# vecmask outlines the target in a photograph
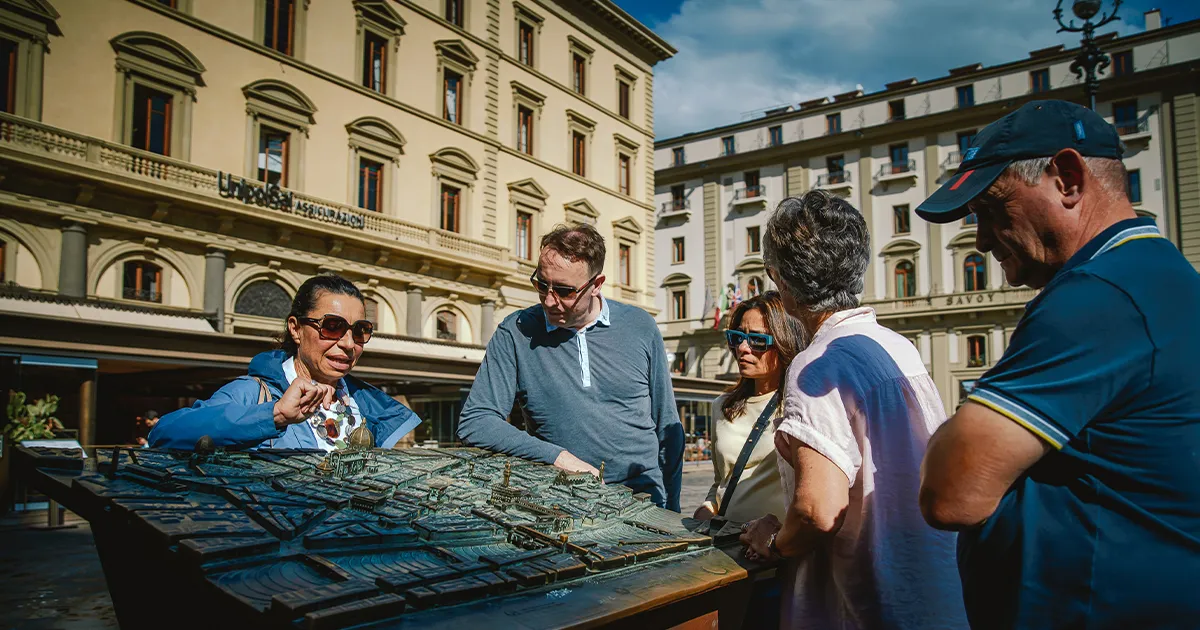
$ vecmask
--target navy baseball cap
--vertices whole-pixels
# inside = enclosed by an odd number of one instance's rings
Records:
[[[963,156],[957,172],[931,196],[918,206],[916,212],[921,218],[934,223],[948,223],[961,219],[970,213],[965,206],[977,196],[986,191],[1001,173],[1014,161],[1053,156],[1063,149],[1073,148],[1083,156],[1120,159],[1125,149],[1114,127],[1090,109],[1074,103],[1058,100],[1043,100],[1030,102],[981,130]]]

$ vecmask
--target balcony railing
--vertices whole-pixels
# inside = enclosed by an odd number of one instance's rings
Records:
[[[736,190],[734,194],[734,201],[759,198],[765,197],[765,186],[761,185],[755,185],[753,186],[746,186],[745,188]]]
[[[849,174],[845,171],[834,171],[818,176],[817,183],[817,187],[825,187],[849,184]]]
[[[690,209],[690,200],[686,199],[675,199],[662,203],[660,210],[660,214],[665,214],[685,211]]]
[[[946,171],[956,169],[962,163],[962,153],[959,151],[951,151],[941,165]]]
[[[915,160],[908,160],[906,161],[892,162],[884,163],[879,170],[878,176],[881,178],[897,175],[916,174],[916,164]]]
[[[137,290],[136,288],[124,287],[121,295],[125,299],[135,300],[147,302],[158,303],[162,303],[162,292],[149,290]]]
[[[1116,121],[1114,124],[1119,136],[1124,137],[1145,133],[1149,133],[1149,122],[1147,118],[1140,120],[1132,120]]]
[[[202,194],[220,200],[217,171],[197,166],[183,161],[74,133],[8,114],[0,114],[0,148],[51,156],[57,160],[85,164],[106,171],[130,175],[172,187]],[[315,224],[346,224],[346,217],[361,217],[363,232],[389,238],[401,243],[446,250],[496,263],[508,261],[507,248],[482,241],[476,241],[456,233],[420,225],[392,217],[293,191],[294,208],[282,208],[254,205],[263,212],[287,214],[287,222],[294,222],[296,215]]]

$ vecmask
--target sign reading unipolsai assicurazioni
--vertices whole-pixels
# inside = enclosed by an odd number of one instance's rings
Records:
[[[346,226],[355,229],[365,229],[365,217],[360,214],[342,209],[336,209],[296,199],[294,193],[283,189],[276,184],[252,182],[219,171],[218,176],[218,192],[221,197],[239,200],[243,203],[304,216],[314,219]]]

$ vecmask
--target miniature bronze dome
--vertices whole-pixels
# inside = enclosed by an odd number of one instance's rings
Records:
[[[348,443],[351,448],[365,448],[367,449],[374,448],[375,444],[373,435],[364,423],[350,433]]]

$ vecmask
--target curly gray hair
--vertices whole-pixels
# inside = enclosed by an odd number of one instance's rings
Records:
[[[774,273],[774,278],[802,308],[815,313],[831,312],[856,307],[864,284],[863,280],[870,256],[870,243],[867,225],[861,213],[846,201],[822,191],[812,191],[799,198],[787,198],[780,202],[767,224],[764,240],[764,262]]]

